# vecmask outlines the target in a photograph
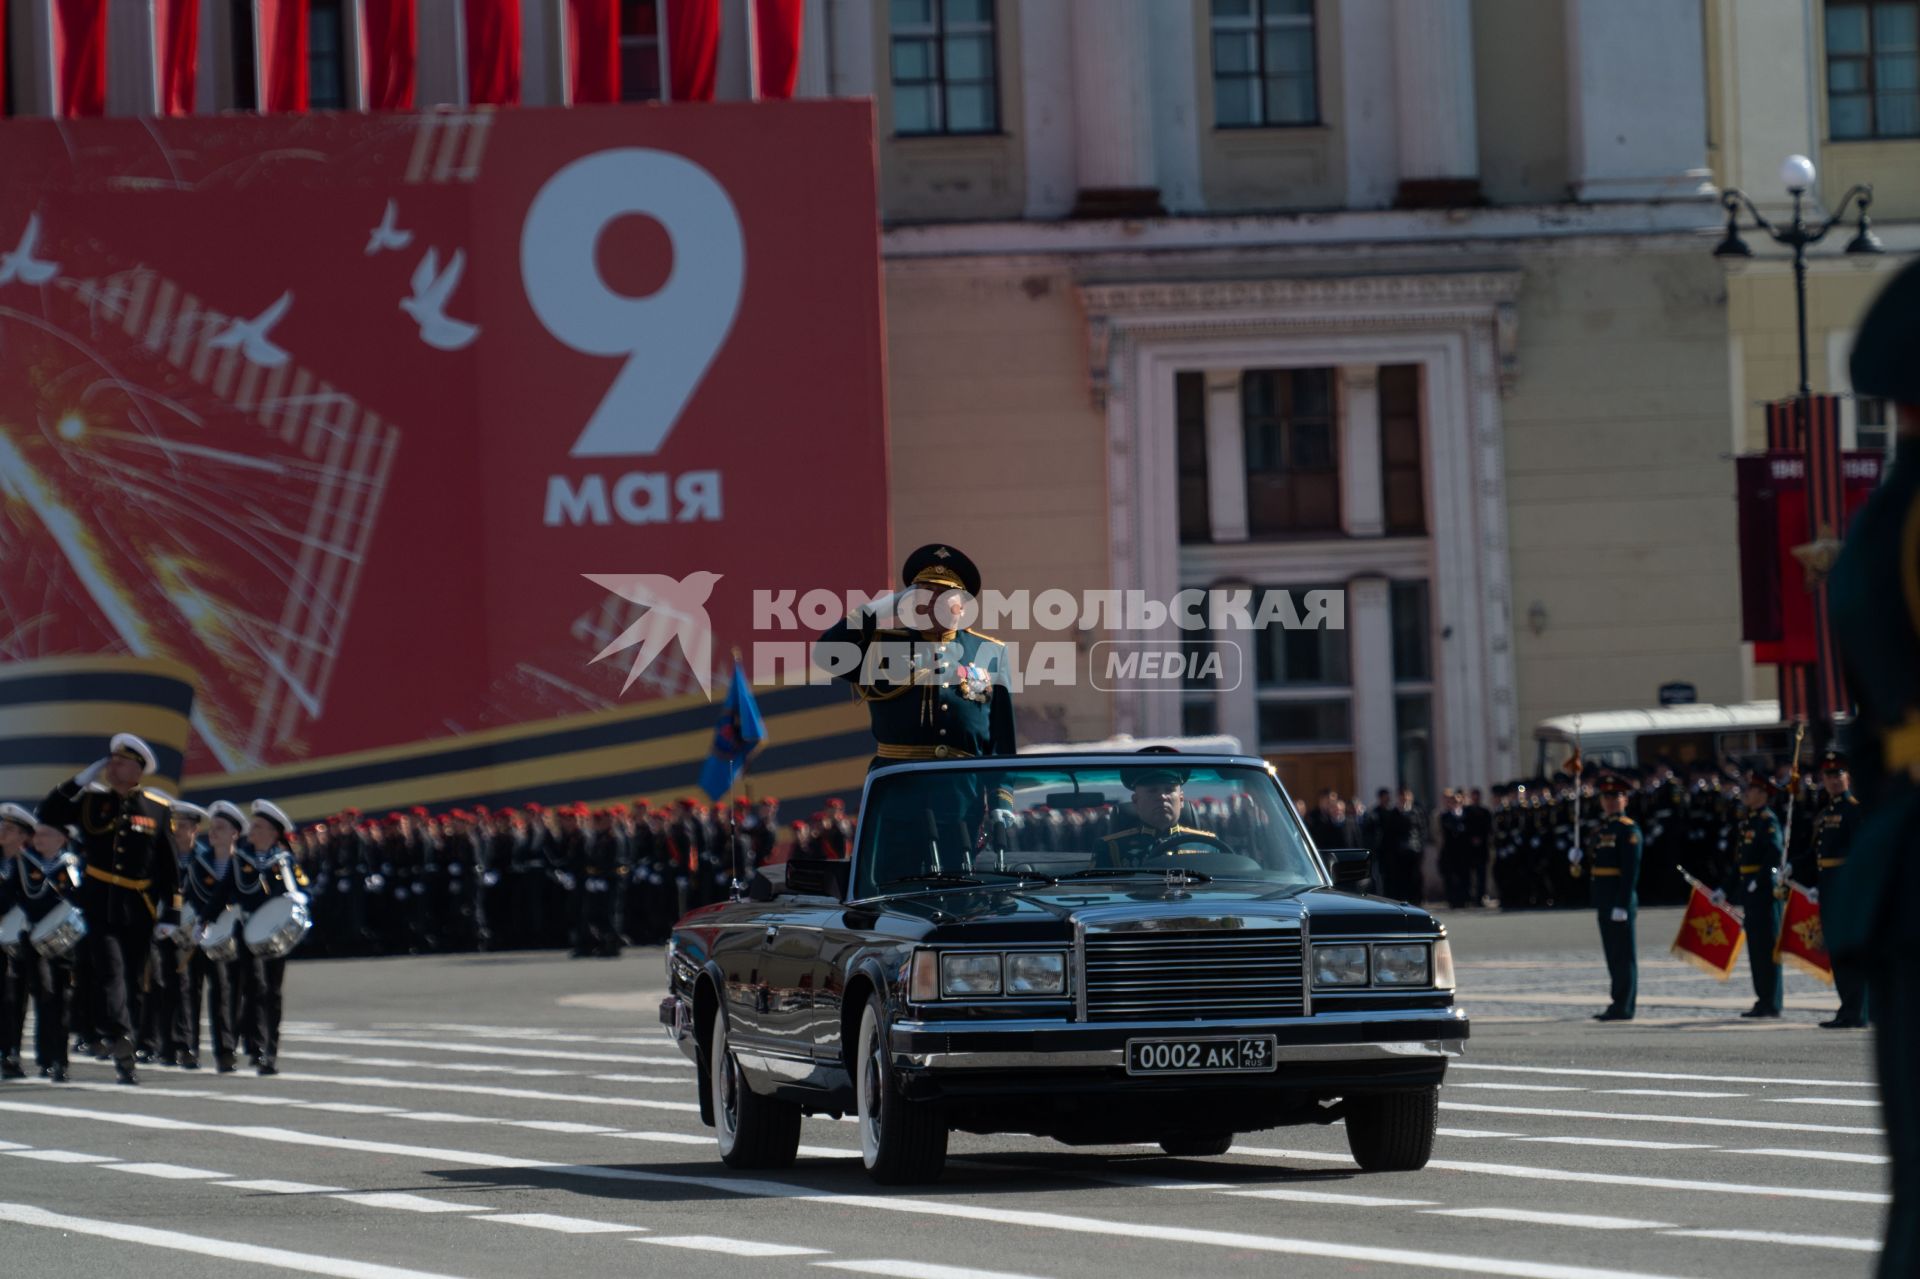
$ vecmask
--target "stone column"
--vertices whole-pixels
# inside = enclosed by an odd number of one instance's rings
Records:
[[[1211,369],[1206,372],[1206,429],[1210,522],[1214,542],[1245,542],[1248,537],[1244,432],[1240,369]]]
[[[1349,582],[1346,609],[1353,695],[1352,712],[1356,785],[1363,796],[1370,796],[1378,787],[1397,787],[1397,732],[1395,708],[1389,580],[1383,577],[1360,577]]]
[[[1575,198],[1582,201],[1680,199],[1714,194],[1706,156],[1703,17],[1700,5],[1666,0],[1565,0],[1570,170]]]
[[[1397,127],[1400,185],[1397,203],[1404,207],[1455,207],[1479,202],[1479,184],[1471,0],[1397,0],[1393,25],[1393,56],[1396,79]]]
[[[1377,365],[1355,365],[1342,367],[1340,451],[1341,508],[1343,527],[1351,537],[1377,537],[1385,534],[1382,477],[1382,447]]]
[[[107,0],[106,114],[110,116],[154,116],[158,109],[155,12],[152,0]]]
[[[1154,166],[1154,130],[1147,51],[1149,21],[1144,0],[1070,0],[1077,193],[1074,217],[1150,216],[1162,212]]]

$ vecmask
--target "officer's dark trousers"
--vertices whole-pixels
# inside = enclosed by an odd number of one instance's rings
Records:
[[[1763,880],[1758,891],[1746,895],[1744,926],[1757,1007],[1779,1014],[1782,1009],[1784,993],[1782,967],[1774,958],[1774,949],[1783,913],[1783,905],[1773,899],[1771,888]]]
[[[252,1041],[264,1065],[276,1061],[282,1008],[281,989],[287,960],[250,956],[238,962],[245,964]]]
[[[204,997],[212,1047],[217,1055],[231,1057],[235,1052],[235,1007],[231,973],[234,961],[215,961],[196,949],[188,965],[175,1036],[178,1049],[184,1053],[198,1056]]]
[[[35,1049],[37,1064],[43,1068],[68,1064],[68,1033],[66,996],[72,981],[71,964],[34,955],[30,961],[34,968],[32,990],[36,1022]]]
[[[1635,949],[1635,922],[1631,915],[1626,921],[1611,920],[1611,908],[1603,908],[1598,913],[1598,923],[1604,954],[1610,977],[1610,1008],[1629,1016],[1634,1015],[1637,996],[1637,961]]]
[[[122,1059],[133,1056],[133,1038],[136,1028],[132,1018],[133,998],[145,983],[152,924],[143,920],[136,924],[98,925],[88,933],[82,944],[92,981],[88,1004],[95,1033],[103,1039],[110,1054]]]
[[[1865,973],[1857,963],[1835,959],[1833,964],[1835,984],[1840,1003],[1836,1018],[1843,1021],[1865,1022],[1869,1016],[1867,993],[1868,987]]]
[[[1890,954],[1876,954],[1868,988],[1875,1026],[1876,1052],[1886,1135],[1891,1161],[1892,1202],[1888,1208],[1886,1241],[1878,1272],[1881,1279],[1909,1279],[1920,1272],[1920,956],[1909,949]]]
[[[29,948],[23,947],[24,954],[17,959],[0,952],[0,1056],[14,1061],[20,1058],[27,1003],[31,996],[33,979],[28,967],[35,958]]]

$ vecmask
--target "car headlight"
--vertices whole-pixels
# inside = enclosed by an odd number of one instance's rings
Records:
[[[1368,978],[1368,964],[1367,947],[1363,945],[1317,945],[1313,947],[1314,983],[1318,986],[1343,986],[1366,985]]]
[[[1456,984],[1453,963],[1449,941],[1444,938],[1435,943],[1433,961],[1435,987],[1444,990],[1454,990]]]
[[[958,953],[941,955],[941,990],[945,996],[996,995],[1001,992],[1001,956],[997,953],[973,954]]]
[[[1006,956],[1005,967],[1006,992],[1010,995],[1058,995],[1065,992],[1066,957],[1064,953],[1043,952],[1039,953],[1011,953]]]
[[[1376,946],[1374,957],[1374,981],[1378,986],[1426,986],[1430,984],[1430,949],[1427,943]]]

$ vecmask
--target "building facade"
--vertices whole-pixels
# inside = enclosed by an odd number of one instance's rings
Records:
[[[1830,245],[1815,258],[1811,301],[1814,389],[1841,389],[1852,324],[1887,270],[1920,245],[1915,6],[1910,0],[808,0],[798,96],[867,97],[874,105],[885,262],[894,542],[954,541],[976,556],[995,588],[1072,591],[1341,590],[1342,629],[1232,635],[1073,629],[1080,679],[1022,690],[1021,734],[1031,740],[1221,731],[1281,764],[1297,790],[1485,784],[1531,770],[1530,726],[1564,712],[1653,705],[1662,683],[1691,682],[1702,701],[1738,701],[1771,691],[1741,646],[1732,455],[1760,442],[1760,405],[1794,389],[1791,277],[1778,256],[1727,267],[1710,255],[1722,228],[1719,189],[1737,184],[1777,211],[1779,158],[1798,150],[1818,162],[1827,199],[1870,177],[1888,257],[1860,265]],[[247,107],[245,5],[204,4],[202,109]],[[1235,646],[1222,680],[1102,679],[1115,643]],[[525,101],[565,102],[564,0],[525,0]],[[457,2],[421,0],[421,105],[462,102]],[[360,6],[313,0],[316,54],[340,104],[354,106]],[[658,22],[648,0],[622,4],[624,97],[657,97]],[[721,97],[747,95],[751,0],[722,0]],[[11,42],[16,111],[45,95],[45,58],[34,40]],[[1880,440],[1884,411],[1849,401],[1849,443]],[[12,0],[14,30],[43,31],[52,0]],[[114,75],[109,109],[134,111],[152,88]],[[139,5],[115,6],[114,40],[140,42]],[[1028,645],[1064,636],[1031,627],[1005,637]]]

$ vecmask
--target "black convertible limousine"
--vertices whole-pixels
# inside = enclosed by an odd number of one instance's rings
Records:
[[[798,859],[757,873],[744,898],[693,911],[676,925],[667,952],[669,990],[660,1019],[698,1069],[699,1104],[726,1163],[737,1168],[785,1167],[795,1158],[803,1115],[856,1115],[866,1169],[882,1184],[925,1182],[941,1173],[949,1131],[1031,1133],[1077,1145],[1157,1143],[1172,1155],[1224,1154],[1237,1134],[1287,1125],[1344,1121],[1352,1153],[1363,1170],[1417,1170],[1431,1157],[1441,1080],[1470,1030],[1454,1003],[1452,960],[1444,929],[1424,910],[1345,889],[1368,876],[1365,851],[1315,849],[1273,770],[1260,759],[1218,755],[1104,753],[905,763],[871,771],[849,860]]]

